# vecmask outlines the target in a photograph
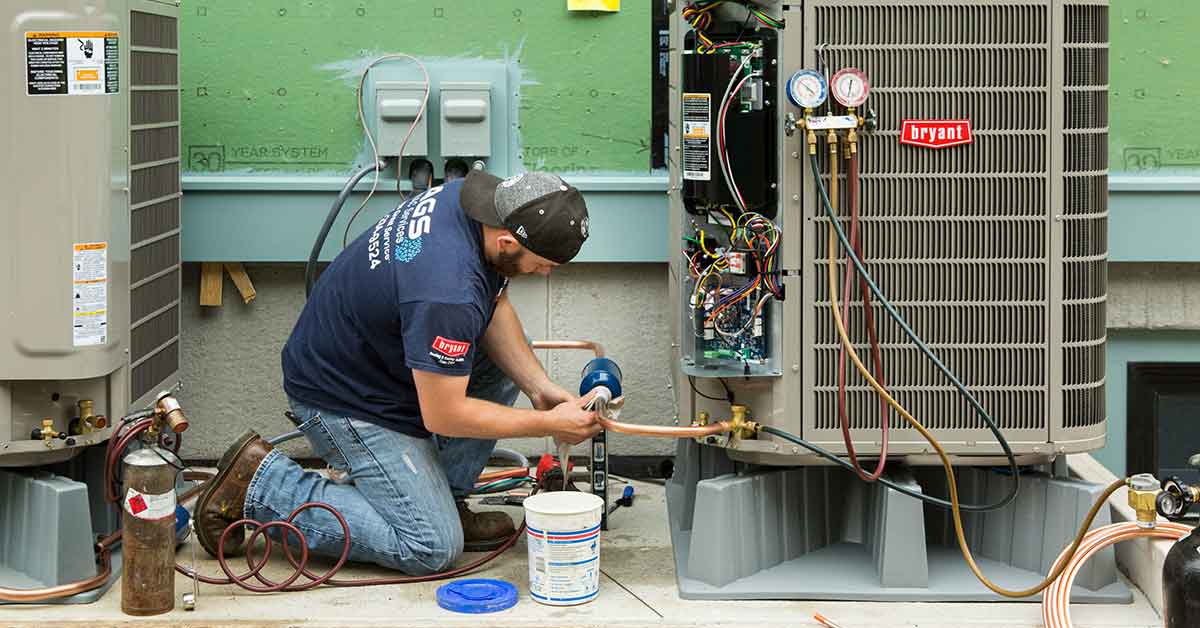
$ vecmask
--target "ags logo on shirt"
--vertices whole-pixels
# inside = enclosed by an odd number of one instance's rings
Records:
[[[466,355],[470,347],[470,342],[459,341],[447,339],[441,336],[437,336],[434,340],[431,347],[433,351],[431,354],[441,362],[461,362],[461,358]]]

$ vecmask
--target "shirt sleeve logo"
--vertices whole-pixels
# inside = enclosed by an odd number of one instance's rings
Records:
[[[433,351],[451,359],[460,358],[466,355],[470,348],[470,342],[459,341],[447,339],[441,336],[437,336],[433,342],[432,347]]]

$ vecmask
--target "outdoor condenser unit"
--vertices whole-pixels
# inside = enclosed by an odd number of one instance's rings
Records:
[[[23,587],[53,585],[93,575],[92,534],[111,531],[116,521],[101,494],[102,444],[130,408],[148,405],[159,390],[175,385],[179,351],[179,241],[180,161],[177,3],[148,0],[21,0],[0,3],[0,22],[8,25],[0,45],[0,124],[3,146],[0,150],[0,326],[0,585]]]
[[[1105,320],[1107,243],[1108,9],[1106,0],[799,0],[754,4],[786,24],[776,30],[756,25],[738,4],[718,7],[708,35],[726,48],[698,55],[694,30],[681,14],[690,3],[677,2],[671,19],[670,132],[671,301],[676,309],[673,347],[681,417],[729,418],[730,405],[689,391],[723,399],[729,389],[757,422],[790,432],[837,454],[845,454],[837,409],[838,337],[829,312],[825,215],[809,167],[802,110],[787,99],[788,77],[805,68],[828,74],[850,66],[864,71],[871,93],[857,113],[868,121],[859,133],[862,233],[868,269],[905,318],[995,418],[1022,464],[1046,464],[1061,454],[1092,451],[1105,445]],[[669,494],[681,591],[687,598],[737,596],[896,599],[991,599],[954,560],[943,512],[913,502],[907,515],[898,515],[894,492],[867,485],[788,442],[761,433],[755,438],[715,437],[681,446]],[[721,233],[721,207],[734,207],[717,165],[715,122],[726,79],[742,57],[738,42],[763,42],[746,65],[759,77],[735,100],[725,126],[732,173],[780,230],[785,300],[771,299],[745,323],[755,338],[725,349],[688,311],[701,309],[687,241],[699,232]],[[1004,477],[967,467],[1003,464],[1000,446],[956,391],[875,305],[887,387],[942,443],[960,469],[963,501],[999,494]],[[1091,490],[1048,476],[1024,482],[1018,508],[968,517],[988,558],[1035,573],[1046,566],[1062,543],[1057,532],[1021,528],[1020,517],[1075,524],[1077,505],[1047,498],[1056,491]],[[931,446],[892,411],[889,453],[917,486],[943,497],[945,488]],[[859,457],[879,453],[880,401],[850,366],[847,397],[852,438]],[[969,121],[968,142],[940,149],[900,143],[905,121]],[[857,352],[870,364],[858,288],[842,287]],[[900,545],[920,546],[920,574],[914,580],[888,570]],[[833,567],[862,551],[866,567],[853,577]],[[764,539],[729,544],[730,530],[748,525]],[[1046,545],[1024,555],[1013,549],[1022,534]],[[1102,579],[1080,597],[1099,600],[1113,581]],[[933,575],[955,574],[949,590]],[[825,143],[821,144],[822,175],[829,173]],[[773,565],[778,577],[762,579]]]

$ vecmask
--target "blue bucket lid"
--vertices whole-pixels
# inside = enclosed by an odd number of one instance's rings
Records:
[[[487,579],[464,579],[445,584],[437,589],[437,600],[440,607],[454,612],[475,614],[496,612],[510,608],[517,603],[518,596],[516,587],[512,584],[501,580]]]

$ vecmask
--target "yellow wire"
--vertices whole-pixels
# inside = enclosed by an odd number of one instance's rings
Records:
[[[980,582],[994,592],[1004,597],[1017,598],[1027,597],[1043,591],[1059,577],[1074,556],[1101,508],[1115,491],[1125,485],[1125,480],[1116,480],[1099,496],[1086,516],[1066,554],[1039,584],[1023,590],[1008,590],[994,583],[985,576],[974,559],[966,540],[961,515],[956,479],[950,459],[937,439],[874,378],[859,357],[849,337],[841,315],[838,295],[835,252],[839,241],[831,218],[828,225],[828,276],[830,308],[841,343],[857,370],[880,397],[890,406],[933,447],[940,459],[946,476],[957,543],[970,569]],[[837,150],[833,144],[831,158],[830,200],[833,208],[837,187]]]

